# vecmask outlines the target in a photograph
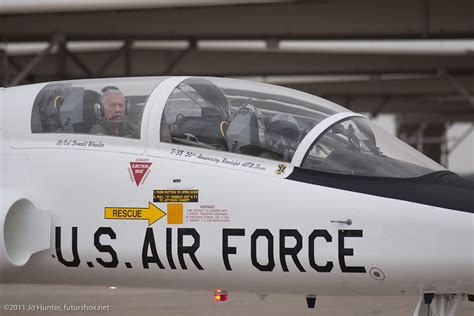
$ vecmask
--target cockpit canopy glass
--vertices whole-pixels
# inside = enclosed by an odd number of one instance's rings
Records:
[[[237,153],[282,161],[290,162],[299,144],[306,134],[318,123],[329,116],[345,109],[335,104],[305,93],[286,88],[265,84],[234,79],[212,78],[191,78],[183,81],[174,89],[166,103],[161,124],[161,141]]]
[[[436,171],[445,170],[446,169],[366,119],[361,117],[356,117],[337,122],[320,135],[309,150],[302,164],[302,168],[334,173],[364,176],[404,178],[418,177]]]
[[[38,94],[34,102],[32,115],[31,126],[32,133],[71,133],[104,135],[140,139],[140,133],[143,111],[148,98],[155,87],[161,82],[163,78],[123,78],[117,79],[80,80],[56,82],[46,85]]]

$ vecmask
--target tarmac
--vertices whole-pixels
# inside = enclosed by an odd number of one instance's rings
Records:
[[[42,285],[0,285],[0,315],[20,316],[45,315],[73,315],[77,316],[83,314],[90,316],[102,315],[151,316],[178,315],[182,316],[191,315],[217,315],[221,316],[242,315],[248,316],[253,315],[273,316],[286,315],[301,316],[305,315],[326,316],[364,316],[368,315],[389,316],[412,315],[414,311],[419,298],[415,296],[359,296],[341,297],[317,296],[316,309],[307,309],[305,296],[277,295],[269,295],[263,300],[254,293],[229,293],[229,300],[225,302],[217,302],[213,300],[212,292],[200,291],[166,290],[127,288],[110,289],[105,287],[85,287]],[[470,302],[466,299],[459,304],[456,316],[474,316],[474,302]]]

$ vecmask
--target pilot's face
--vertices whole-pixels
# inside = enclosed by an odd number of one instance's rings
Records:
[[[116,124],[120,124],[124,121],[125,115],[125,104],[123,95],[119,94],[110,94],[106,96],[103,101],[105,121],[106,120],[111,123]]]

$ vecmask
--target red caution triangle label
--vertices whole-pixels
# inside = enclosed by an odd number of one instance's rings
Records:
[[[135,181],[135,182],[138,187],[140,183],[150,167],[152,163],[150,162],[130,162],[131,172]]]

